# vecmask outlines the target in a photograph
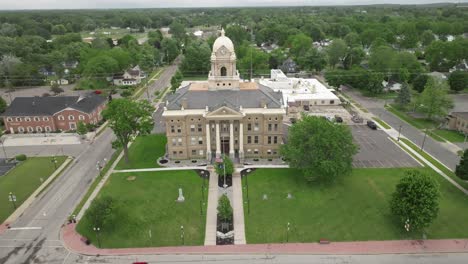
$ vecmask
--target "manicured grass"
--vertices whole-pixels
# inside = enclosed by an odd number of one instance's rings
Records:
[[[424,151],[421,151],[420,148],[407,139],[405,138],[401,138],[399,139],[422,156],[445,174],[453,179],[462,186],[467,189],[468,189],[468,182],[461,179],[455,175],[455,173],[450,170],[442,164],[433,158],[428,154]]]
[[[380,119],[376,117],[373,117],[373,119],[383,127],[386,129],[390,129],[392,127],[387,124],[387,123]]]
[[[432,132],[447,140],[451,142],[464,142],[465,136],[461,133],[457,131],[442,129],[437,129],[439,130],[435,130]]]
[[[138,136],[132,144],[129,149],[129,161],[128,165],[123,157],[114,169],[120,170],[125,169],[150,168],[155,168],[160,167],[157,163],[157,159],[161,157],[165,154],[165,147],[167,140],[165,135],[161,134],[150,134],[152,135]]]
[[[98,184],[108,171],[117,158],[121,152],[121,149],[117,149],[113,154],[111,158],[104,167],[101,172],[102,173],[98,173],[96,170],[97,176],[93,181],[86,193],[84,197],[82,198],[80,202],[76,207],[72,214],[76,216],[81,210],[81,209],[86,202],[97,186]]]
[[[102,248],[110,248],[144,247],[157,246],[176,246],[182,244],[180,227],[184,225],[185,237],[185,245],[202,245],[204,241],[207,189],[205,189],[203,198],[201,189],[204,182],[194,171],[162,171],[158,172],[130,173],[118,173],[111,175],[98,196],[110,196],[117,202],[116,209],[112,212],[114,220],[102,228],[100,235]],[[91,240],[97,246],[96,240],[92,225],[85,216],[79,223],[77,227],[78,232]],[[181,203],[177,202],[179,188],[182,188],[185,201]],[[129,176],[136,176],[135,180],[129,181]],[[151,229],[152,237],[148,236]],[[199,213],[202,207],[203,214]],[[209,182],[205,181],[206,187]]]
[[[397,169],[355,169],[351,175],[331,185],[325,185],[306,182],[300,172],[292,169],[259,169],[248,176],[250,203],[250,214],[245,210],[246,237],[248,243],[275,243],[286,242],[287,232],[287,223],[290,222],[289,242],[315,242],[323,238],[333,241],[384,240],[416,238],[420,239],[422,234],[414,232],[407,233],[402,226],[396,222],[389,209],[389,201],[397,183],[403,177],[405,170],[397,167]],[[440,202],[440,214],[426,232],[428,238],[463,238],[468,237],[468,197],[430,170],[421,168],[439,181],[442,196]],[[293,194],[293,199],[286,199],[288,193]],[[268,195],[268,200],[262,200],[263,193]]]
[[[55,170],[55,167],[51,161],[52,157],[29,157],[27,160],[21,163],[11,170],[5,175],[0,177],[0,196],[2,200],[0,204],[0,224],[14,211],[13,204],[8,201],[8,196],[11,191],[17,197],[16,206],[19,207]],[[66,157],[64,156],[57,156],[57,169],[65,161]]]

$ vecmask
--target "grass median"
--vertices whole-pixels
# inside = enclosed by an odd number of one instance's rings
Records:
[[[351,175],[329,185],[307,182],[299,171],[292,169],[259,169],[248,175],[248,179],[250,203],[250,215],[245,208],[246,239],[248,243],[316,242],[320,239],[327,239],[333,241],[354,241],[408,239],[421,239],[422,233],[406,232],[403,226],[398,225],[389,208],[389,201],[397,183],[404,175],[405,169],[397,168],[387,169],[354,169]],[[417,168],[429,174],[439,182],[442,195],[440,202],[440,210],[439,215],[432,225],[426,230],[427,237],[431,239],[454,238],[468,238],[468,197],[430,169],[424,168]],[[288,192],[292,195],[293,199],[287,199]],[[290,223],[290,232],[287,231],[287,223]],[[246,192],[244,188],[244,199],[246,202]],[[263,199],[264,194],[268,195],[267,200]],[[247,182],[244,177],[243,184]]]
[[[48,177],[52,175],[55,170],[55,166],[52,162],[52,157],[30,157],[9,171],[6,175],[0,176],[0,197],[5,200],[0,205],[0,224],[14,211],[13,203],[8,201],[8,196],[11,191],[16,197],[16,207],[19,207],[42,183],[46,181]],[[66,156],[56,156],[58,169],[66,159]]]
[[[389,125],[385,122],[379,118],[375,117],[371,118],[378,123],[384,128],[386,129],[390,129],[392,127]]]

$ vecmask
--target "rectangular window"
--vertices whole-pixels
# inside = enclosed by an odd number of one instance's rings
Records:
[[[278,143],[278,139],[277,141],[278,137],[276,136],[274,136],[273,139],[273,143],[276,144]]]
[[[173,156],[177,156],[177,151],[173,151]]]
[[[254,152],[254,154],[258,154],[259,153],[258,149],[255,149]]]
[[[252,130],[252,124],[250,123],[248,124],[247,125],[247,130],[250,131]]]
[[[178,126],[177,129],[177,133],[181,133],[181,126]]]
[[[251,136],[247,136],[247,144],[251,144]]]
[[[259,125],[260,124],[256,123],[254,125],[254,131],[259,131]]]
[[[191,152],[193,157],[194,156],[196,155],[196,150],[192,150]]]
[[[191,132],[195,132],[195,125],[191,124],[193,125],[190,125],[190,130]]]
[[[268,124],[268,131],[272,131],[272,124]]]
[[[199,150],[199,155],[202,156],[204,155],[204,151],[203,150]]]
[[[334,100],[330,100],[330,104],[334,104]]]
[[[182,138],[178,138],[178,145],[181,146],[182,146]]]
[[[202,132],[202,124],[198,124],[198,132]]]
[[[259,138],[260,137],[256,136],[254,138],[254,143],[257,144],[258,144],[259,140]]]
[[[271,144],[271,136],[268,136],[268,144]]]
[[[203,139],[204,138],[200,137],[198,139],[198,144],[201,145],[203,144]]]
[[[175,126],[171,126],[171,133],[175,133]]]
[[[191,137],[191,145],[195,145],[196,143],[196,138],[195,137]]]
[[[274,124],[274,131],[278,131],[278,124]]]
[[[172,146],[176,146],[176,140],[174,137],[172,140]]]

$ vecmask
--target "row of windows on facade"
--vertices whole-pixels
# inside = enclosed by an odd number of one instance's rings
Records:
[[[45,126],[44,129],[40,126],[37,126],[35,130],[34,129],[34,128],[29,126],[26,128],[27,132],[35,132],[33,131],[39,132],[43,132],[43,131],[47,132],[51,132],[52,130],[50,126]],[[20,126],[16,128],[19,133],[21,133],[25,132],[25,128]],[[74,123],[70,123],[69,126],[70,129],[72,130],[76,129],[76,124]]]
[[[253,137],[253,142],[254,144],[258,144],[259,142],[259,137],[257,136],[247,136],[247,144],[252,144],[252,139]],[[268,136],[267,139],[267,144],[278,144],[278,137],[276,136]]]
[[[66,119],[65,118],[63,115],[59,115],[57,119],[62,121]],[[24,117],[24,121],[27,122],[31,121],[31,117]],[[68,118],[68,120],[75,120],[75,118],[73,115],[69,115]],[[83,115],[79,115],[78,119],[81,120],[85,120],[85,116]],[[21,122],[23,119],[20,117],[16,117],[15,120],[17,122]],[[39,117],[33,117],[33,120],[36,121],[41,121],[41,118]],[[49,121],[49,117],[42,117],[42,121]],[[7,121],[12,122],[13,122],[13,118],[8,116]]]
[[[198,142],[198,145],[203,145],[203,139],[202,137],[198,137],[198,141],[196,137],[191,137],[190,140],[190,144],[195,146]],[[258,144],[259,142],[259,136],[247,136],[247,144],[252,144],[252,138],[254,144]],[[276,136],[268,136],[267,139],[267,144],[278,144],[278,137]],[[172,138],[172,146],[176,146],[177,145],[182,146],[183,144],[183,139],[181,138]],[[236,138],[234,143],[237,144],[238,142],[237,138]]]
[[[460,129],[464,128],[468,128],[468,121],[467,123],[463,123],[463,122],[459,120],[457,123]]]
[[[251,154],[252,153],[256,155],[260,154],[258,149],[254,149],[252,152],[252,149],[247,149],[247,153]],[[269,150],[271,149],[267,150],[267,155],[277,155],[277,150]],[[182,151],[173,151],[173,156],[182,156],[184,152]],[[198,150],[198,154],[199,156],[203,156],[204,154],[204,150]],[[197,150],[191,150],[191,152],[192,156],[198,155],[197,154]]]
[[[259,123],[248,123],[247,126],[247,131],[259,131]],[[194,125],[190,125],[190,131],[193,132],[202,132],[203,130],[202,125],[198,123],[197,127]],[[279,126],[280,125],[276,123],[274,124],[269,123],[271,124],[268,124],[268,131],[278,131]],[[171,126],[171,133],[182,133],[182,129],[181,126]],[[228,132],[228,125],[223,123],[222,127],[222,131],[224,132]],[[215,132],[215,125],[212,125],[212,132]],[[235,127],[235,132],[237,132],[239,128]],[[252,130],[252,126],[253,124],[253,128]]]

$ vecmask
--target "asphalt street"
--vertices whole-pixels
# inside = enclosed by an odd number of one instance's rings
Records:
[[[11,226],[25,229],[15,230],[8,230],[0,236],[0,263],[10,264],[48,263],[86,263],[83,257],[70,253],[63,245],[59,237],[59,232],[62,225],[85,194],[93,180],[98,174],[96,167],[97,160],[103,163],[104,158],[110,159],[114,151],[110,145],[114,137],[113,133],[108,127],[93,144],[86,143],[82,149],[69,150],[65,147],[62,153],[75,152],[75,160],[48,188],[45,192],[41,193],[33,203]],[[157,90],[162,90],[170,84],[170,79],[177,69],[177,65],[173,65],[166,68],[158,80],[149,87],[152,95]],[[35,148],[28,147],[30,152],[26,152],[27,149],[20,149],[25,153],[61,154],[61,147],[46,146]],[[108,263],[116,263],[110,259]],[[142,98],[147,95],[143,94]]]
[[[394,128],[398,130],[401,125],[401,134],[408,138],[417,145],[421,146],[424,139],[424,133],[403,121],[384,108],[385,101],[374,98],[367,98],[360,95],[358,91],[350,89],[345,92],[354,98],[353,99],[365,107],[372,113],[380,118]],[[440,143],[427,136],[424,145],[424,150],[435,157],[449,168],[454,170],[459,161],[460,157],[456,154],[442,146]]]

